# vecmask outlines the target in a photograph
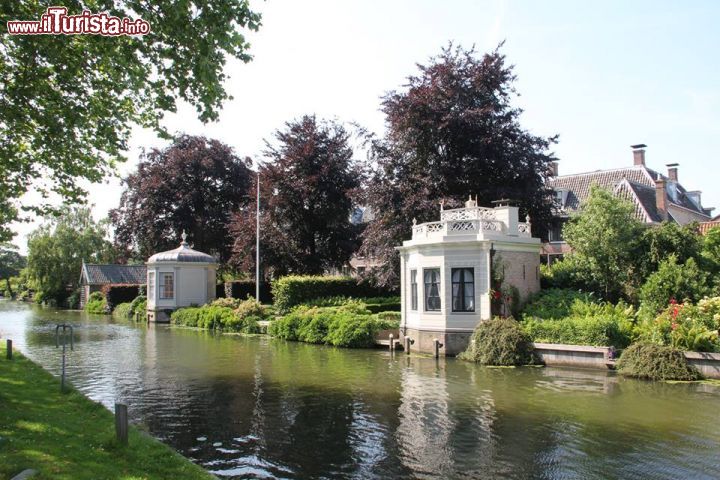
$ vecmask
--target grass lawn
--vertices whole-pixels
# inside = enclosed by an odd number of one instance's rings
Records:
[[[30,467],[40,472],[33,479],[208,479],[215,478],[165,445],[131,426],[128,447],[115,443],[114,416],[107,409],[75,391],[59,394],[59,380],[15,351],[13,361],[6,360],[5,340],[0,344],[0,479],[8,479]]]

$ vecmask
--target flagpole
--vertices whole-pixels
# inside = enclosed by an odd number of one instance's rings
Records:
[[[256,211],[256,296],[255,298],[257,302],[260,302],[260,172],[258,166],[257,181],[257,188]]]

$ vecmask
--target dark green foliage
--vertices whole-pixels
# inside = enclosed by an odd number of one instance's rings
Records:
[[[643,233],[641,255],[643,259],[641,274],[644,279],[659,269],[661,263],[674,256],[678,263],[683,264],[692,258],[698,258],[701,252],[703,244],[703,239],[697,232],[697,224],[690,224],[682,226],[674,222],[663,222],[662,224],[646,229]]]
[[[349,277],[329,276],[293,276],[284,276],[272,283],[272,290],[274,299],[274,304],[280,313],[285,313],[295,306],[321,298],[332,297],[347,297],[356,298],[381,296],[386,291],[373,286],[366,282]]]
[[[133,319],[132,302],[125,302],[127,303],[122,303],[118,305],[113,309],[112,314],[113,318],[124,319]]]
[[[460,359],[472,361],[485,365],[504,366],[524,365],[533,363],[533,349],[530,337],[514,319],[496,317],[490,320],[483,321],[477,326],[466,351],[459,355]]]
[[[73,291],[73,292],[67,299],[66,304],[68,309],[78,309],[80,305],[80,291],[81,290],[77,289]]]
[[[225,297],[231,297],[237,299],[244,300],[249,297],[255,297],[256,291],[256,284],[254,280],[232,280],[234,281],[227,282],[223,285]],[[270,282],[261,282],[260,287],[260,302],[265,304],[274,302],[273,301],[272,291]]]
[[[541,284],[542,289],[554,288],[561,289],[572,289],[579,290],[587,287],[582,281],[583,273],[570,255],[563,259],[555,262],[550,266],[540,264]]]
[[[106,300],[104,296],[101,292],[93,292],[89,296],[85,306],[85,310],[89,313],[96,314],[104,314],[109,312]]]
[[[107,285],[102,288],[102,291],[105,297],[110,310],[114,310],[115,306],[122,303],[131,302],[140,295],[140,287],[137,285],[124,285],[117,284],[113,285]]]
[[[17,253],[17,247],[8,243],[0,243],[0,281],[4,280],[6,292],[5,297],[10,298],[14,297],[15,293],[13,290],[10,279],[19,275],[21,270],[27,265],[27,258]],[[2,226],[0,223],[0,237],[1,235]]]
[[[663,346],[651,343],[636,343],[625,349],[617,363],[617,369],[619,373],[625,376],[651,380],[697,380],[701,378],[700,374],[693,366],[689,365],[682,351],[667,346]]]
[[[395,329],[399,328],[401,319],[401,312],[393,311],[384,311],[377,314],[377,319],[381,329],[383,330],[390,329]]]
[[[681,302],[688,300],[692,302],[696,302],[705,296],[710,295],[714,292],[708,281],[708,274],[700,269],[695,259],[690,258],[683,264],[679,264],[675,256],[671,255],[667,259],[660,262],[658,271],[650,275],[640,291],[640,298],[643,309],[648,315],[653,316],[665,308],[672,299]]]
[[[533,342],[566,344],[575,345],[611,346],[623,348],[631,342],[629,331],[623,329],[617,318],[613,316],[602,316],[570,317],[554,320],[525,319],[522,324],[523,329],[529,334]]]

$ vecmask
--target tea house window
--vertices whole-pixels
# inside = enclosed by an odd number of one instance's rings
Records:
[[[425,311],[438,311],[441,309],[440,288],[440,268],[428,269],[424,270],[424,279]]]
[[[456,312],[474,312],[475,308],[474,299],[474,272],[473,268],[453,268],[451,272],[452,278],[452,309]]]
[[[161,299],[174,299],[174,273],[162,273],[161,279],[162,279],[161,287],[160,291],[161,295]]]

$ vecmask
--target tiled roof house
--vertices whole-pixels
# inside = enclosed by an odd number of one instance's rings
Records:
[[[104,285],[146,285],[147,269],[145,265],[128,265],[106,264],[87,264],[83,262],[81,272],[80,282],[81,288],[80,302],[82,308],[90,294],[96,291],[100,291]]]
[[[615,194],[632,202],[635,207],[635,216],[644,223],[657,224],[663,221],[672,221],[683,225],[693,222],[707,222],[711,220],[711,213],[713,209],[702,207],[700,191],[689,191],[680,184],[678,178],[678,164],[669,164],[666,176],[650,168],[645,163],[645,144],[633,145],[633,165],[628,167],[561,176],[557,175],[557,164],[554,164],[555,174],[550,181],[551,187],[555,190],[558,207],[549,231],[548,240],[543,247],[543,255],[547,256],[546,261],[550,263],[569,251],[569,247],[562,239],[562,227],[570,215],[578,211],[582,202],[587,199],[593,184],[610,190]]]

